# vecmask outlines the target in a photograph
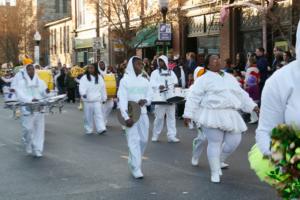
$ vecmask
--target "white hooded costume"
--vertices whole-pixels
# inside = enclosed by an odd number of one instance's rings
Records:
[[[166,114],[166,120],[168,132],[167,133],[168,139],[170,142],[175,141],[179,141],[176,137],[177,132],[176,127],[176,122],[175,113],[176,105],[174,104],[169,104],[165,105],[156,105],[155,108],[155,116],[152,141],[157,141],[158,138],[161,133],[164,126],[164,119]],[[178,84],[178,80],[177,77],[173,71],[169,69],[165,70],[161,68],[160,68],[153,71],[150,78],[150,82],[153,92],[159,92],[159,87],[162,86],[166,86],[167,85],[169,89],[176,87],[174,86]],[[162,60],[163,60],[168,69],[168,59],[165,55],[163,55],[158,58]],[[159,62],[158,60],[158,64],[159,66]]]
[[[216,73],[208,70],[204,75],[197,79],[189,92],[186,103],[184,115],[185,118],[193,119],[196,123],[198,127],[201,127],[208,140],[207,154],[212,174],[211,181],[214,182],[220,182],[220,170],[221,164],[238,146],[241,140],[241,133],[246,131],[247,129],[246,125],[238,111],[241,110],[250,113],[256,106],[256,105],[246,92],[241,88],[235,77],[225,72]]]
[[[44,145],[45,125],[44,113],[41,111],[36,111],[32,113],[29,107],[23,106],[21,109],[21,120],[23,136],[23,141],[25,145],[26,151],[29,154],[34,153],[35,156],[41,157],[43,152]],[[33,79],[30,78],[27,72],[26,68],[22,70],[17,75],[13,81],[12,89],[15,90],[18,101],[22,103],[31,103],[33,99],[40,100],[47,97],[46,90],[47,88],[44,82],[38,78],[37,74],[34,75]]]
[[[105,123],[106,126],[108,122],[108,118],[110,114],[111,113],[114,106],[114,99],[112,98],[108,98],[106,102],[102,105],[103,114]],[[98,64],[98,69],[100,73],[102,76],[103,78],[107,73],[107,67],[104,62],[105,61],[101,61],[99,62],[103,62],[105,66],[105,69],[103,70],[101,69],[99,65]]]
[[[106,128],[102,108],[102,104],[107,100],[107,96],[104,81],[101,75],[98,74],[98,83],[96,83],[96,78],[92,75],[90,75],[91,80],[89,81],[86,74],[80,80],[79,91],[81,96],[84,103],[84,126],[86,133],[87,134],[91,134],[93,131],[94,123],[97,133],[100,134],[106,131]]]
[[[270,135],[273,129],[279,124],[284,123],[290,125],[295,125],[300,129],[300,21],[298,25],[297,35],[296,54],[297,56],[296,60],[283,67],[279,70],[274,73],[266,82],[265,86],[262,93],[261,106],[261,110],[260,114],[258,127],[256,131],[256,141],[261,152],[265,155],[270,155],[270,143],[271,139]]]
[[[133,62],[134,56],[129,61],[127,66],[125,75],[121,80],[117,96],[119,100],[119,108],[124,119],[128,121],[129,117],[127,112],[128,108],[128,102],[131,101],[138,102],[141,100],[146,100],[148,103],[141,108],[141,115],[139,120],[130,128],[126,128],[126,133],[129,151],[129,157],[128,164],[129,162],[129,167],[134,177],[138,178],[143,176],[141,171],[142,157],[144,153],[148,140],[149,128],[149,119],[147,113],[146,105],[151,105],[151,89],[149,81],[145,78],[141,74],[137,76],[134,70]]]

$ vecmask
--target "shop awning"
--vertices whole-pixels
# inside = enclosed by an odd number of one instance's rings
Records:
[[[138,32],[136,36],[137,37],[134,37],[131,43],[131,46],[135,48],[141,48],[152,47],[156,46],[156,42],[158,38],[158,31],[156,26],[152,26],[145,28]]]

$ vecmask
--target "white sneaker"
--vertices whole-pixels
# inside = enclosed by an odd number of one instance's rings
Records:
[[[39,158],[41,158],[43,156],[41,151],[37,150],[34,152],[34,157]]]
[[[168,138],[168,142],[171,143],[177,143],[181,141],[176,137],[171,137],[173,138]]]
[[[222,162],[221,163],[221,169],[225,169],[229,167],[229,164]]]
[[[160,136],[154,135],[152,137],[152,142],[158,142],[158,137]]]
[[[213,173],[211,176],[211,182],[214,183],[220,183],[220,175],[217,173]]]
[[[199,165],[199,159],[193,156],[191,160],[191,161],[192,166],[196,166],[195,167]]]
[[[31,155],[33,153],[32,146],[30,145],[26,145],[25,150],[28,155]]]
[[[140,171],[142,170],[135,170],[137,171],[133,171],[132,174],[135,179],[142,179],[144,176],[142,172]]]

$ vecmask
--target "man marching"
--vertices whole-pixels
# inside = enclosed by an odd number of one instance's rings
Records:
[[[175,143],[180,141],[176,136],[176,127],[175,108],[175,104],[168,104],[164,105],[155,105],[155,118],[153,132],[152,141],[157,142],[164,125],[164,119],[166,114],[166,120],[168,132],[167,134],[168,138],[168,142],[173,142]],[[163,55],[158,58],[158,64],[159,68],[152,72],[151,76],[150,81],[151,86],[154,92],[159,92],[166,91],[173,88],[178,84],[178,80],[174,72],[168,69],[168,58]]]
[[[141,59],[137,57],[132,57],[129,61],[127,66],[125,76],[121,79],[118,92],[119,106],[122,116],[126,122],[126,133],[129,150],[129,159],[128,161],[130,170],[134,178],[138,179],[143,178],[143,174],[141,170],[142,161],[142,157],[144,153],[147,144],[149,131],[149,119],[147,113],[146,105],[150,105],[151,101],[151,89],[149,81],[142,76],[143,63]],[[131,101],[138,103],[141,108],[141,115],[138,121],[134,123],[128,112],[128,102]]]
[[[110,114],[111,113],[114,106],[114,99],[112,98],[107,98],[107,100],[103,105],[103,109],[102,107],[103,112],[103,116],[105,121],[106,126],[108,122],[108,118]],[[100,73],[104,80],[104,76],[108,74],[107,67],[104,62],[105,61],[99,61],[98,66],[98,67]]]
[[[81,96],[84,103],[84,127],[87,135],[93,134],[94,125],[95,123],[96,132],[100,135],[106,132],[106,128],[104,118],[102,111],[102,104],[105,102],[107,98],[104,81],[98,70],[97,64],[94,65],[90,64],[85,75],[80,79],[79,91]]]
[[[32,154],[36,157],[42,157],[43,150],[44,146],[45,124],[45,119],[44,113],[40,110],[34,110],[29,106],[30,103],[34,103],[46,97],[49,92],[44,82],[38,78],[33,65],[29,63],[24,70],[20,71],[19,76],[15,77],[19,80],[15,80],[15,84],[12,89],[16,92],[17,98],[20,103],[25,103],[29,105],[21,107],[22,116],[21,117],[21,122],[23,130],[23,141],[25,145],[27,155],[28,154]]]

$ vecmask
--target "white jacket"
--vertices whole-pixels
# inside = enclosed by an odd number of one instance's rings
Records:
[[[139,76],[136,76],[133,66],[132,62],[134,57],[132,57],[129,61],[126,70],[126,72],[123,78],[121,79],[117,95],[119,100],[119,108],[121,112],[122,116],[125,120],[129,120],[128,111],[128,101],[132,101],[137,102],[143,99],[147,100],[147,105],[151,105],[151,100],[152,92],[149,81],[140,74]],[[147,112],[146,106],[143,106],[141,109],[142,114],[146,114]]]
[[[153,92],[158,92],[159,88],[159,86],[163,85],[164,86],[167,84],[170,89],[174,88],[174,86],[178,84],[178,79],[176,75],[173,71],[168,69],[166,70],[160,69],[156,69],[151,73],[150,82]],[[158,58],[161,59],[165,62],[166,66],[168,66],[168,59],[167,57],[162,55]]]
[[[297,32],[297,38],[296,51],[297,59],[289,64],[283,67],[272,75],[266,82],[265,86],[263,90],[261,104],[261,109],[258,127],[256,131],[256,142],[259,148],[264,155],[270,155],[270,145],[271,137],[270,137],[272,129],[276,127],[279,124],[284,123],[290,125],[295,125],[300,129],[300,89],[299,85],[300,75],[300,20],[299,22]]]
[[[225,72],[224,73],[224,77],[214,72],[208,71],[199,78],[198,78],[190,89],[185,106],[184,117],[192,119],[197,123],[198,127],[218,128],[224,131],[237,133],[241,133],[247,130],[247,126],[238,112],[240,110],[250,113],[256,105],[246,92],[241,88],[235,77]]]
[[[107,100],[107,95],[104,81],[101,75],[98,75],[98,81],[97,85],[95,82],[95,77],[91,75],[91,80],[90,82],[87,78],[87,75],[85,75],[80,79],[79,90],[80,94],[84,102],[103,102]],[[86,95],[86,99],[82,97]]]
[[[37,74],[33,75],[35,76],[31,80],[26,70],[23,70],[19,72],[18,76],[15,76],[13,83],[15,83],[13,87],[14,91],[15,90],[18,101],[24,103],[30,103],[34,99],[40,100],[46,97],[47,97],[46,90],[47,89],[46,85],[42,80],[38,78]]]

